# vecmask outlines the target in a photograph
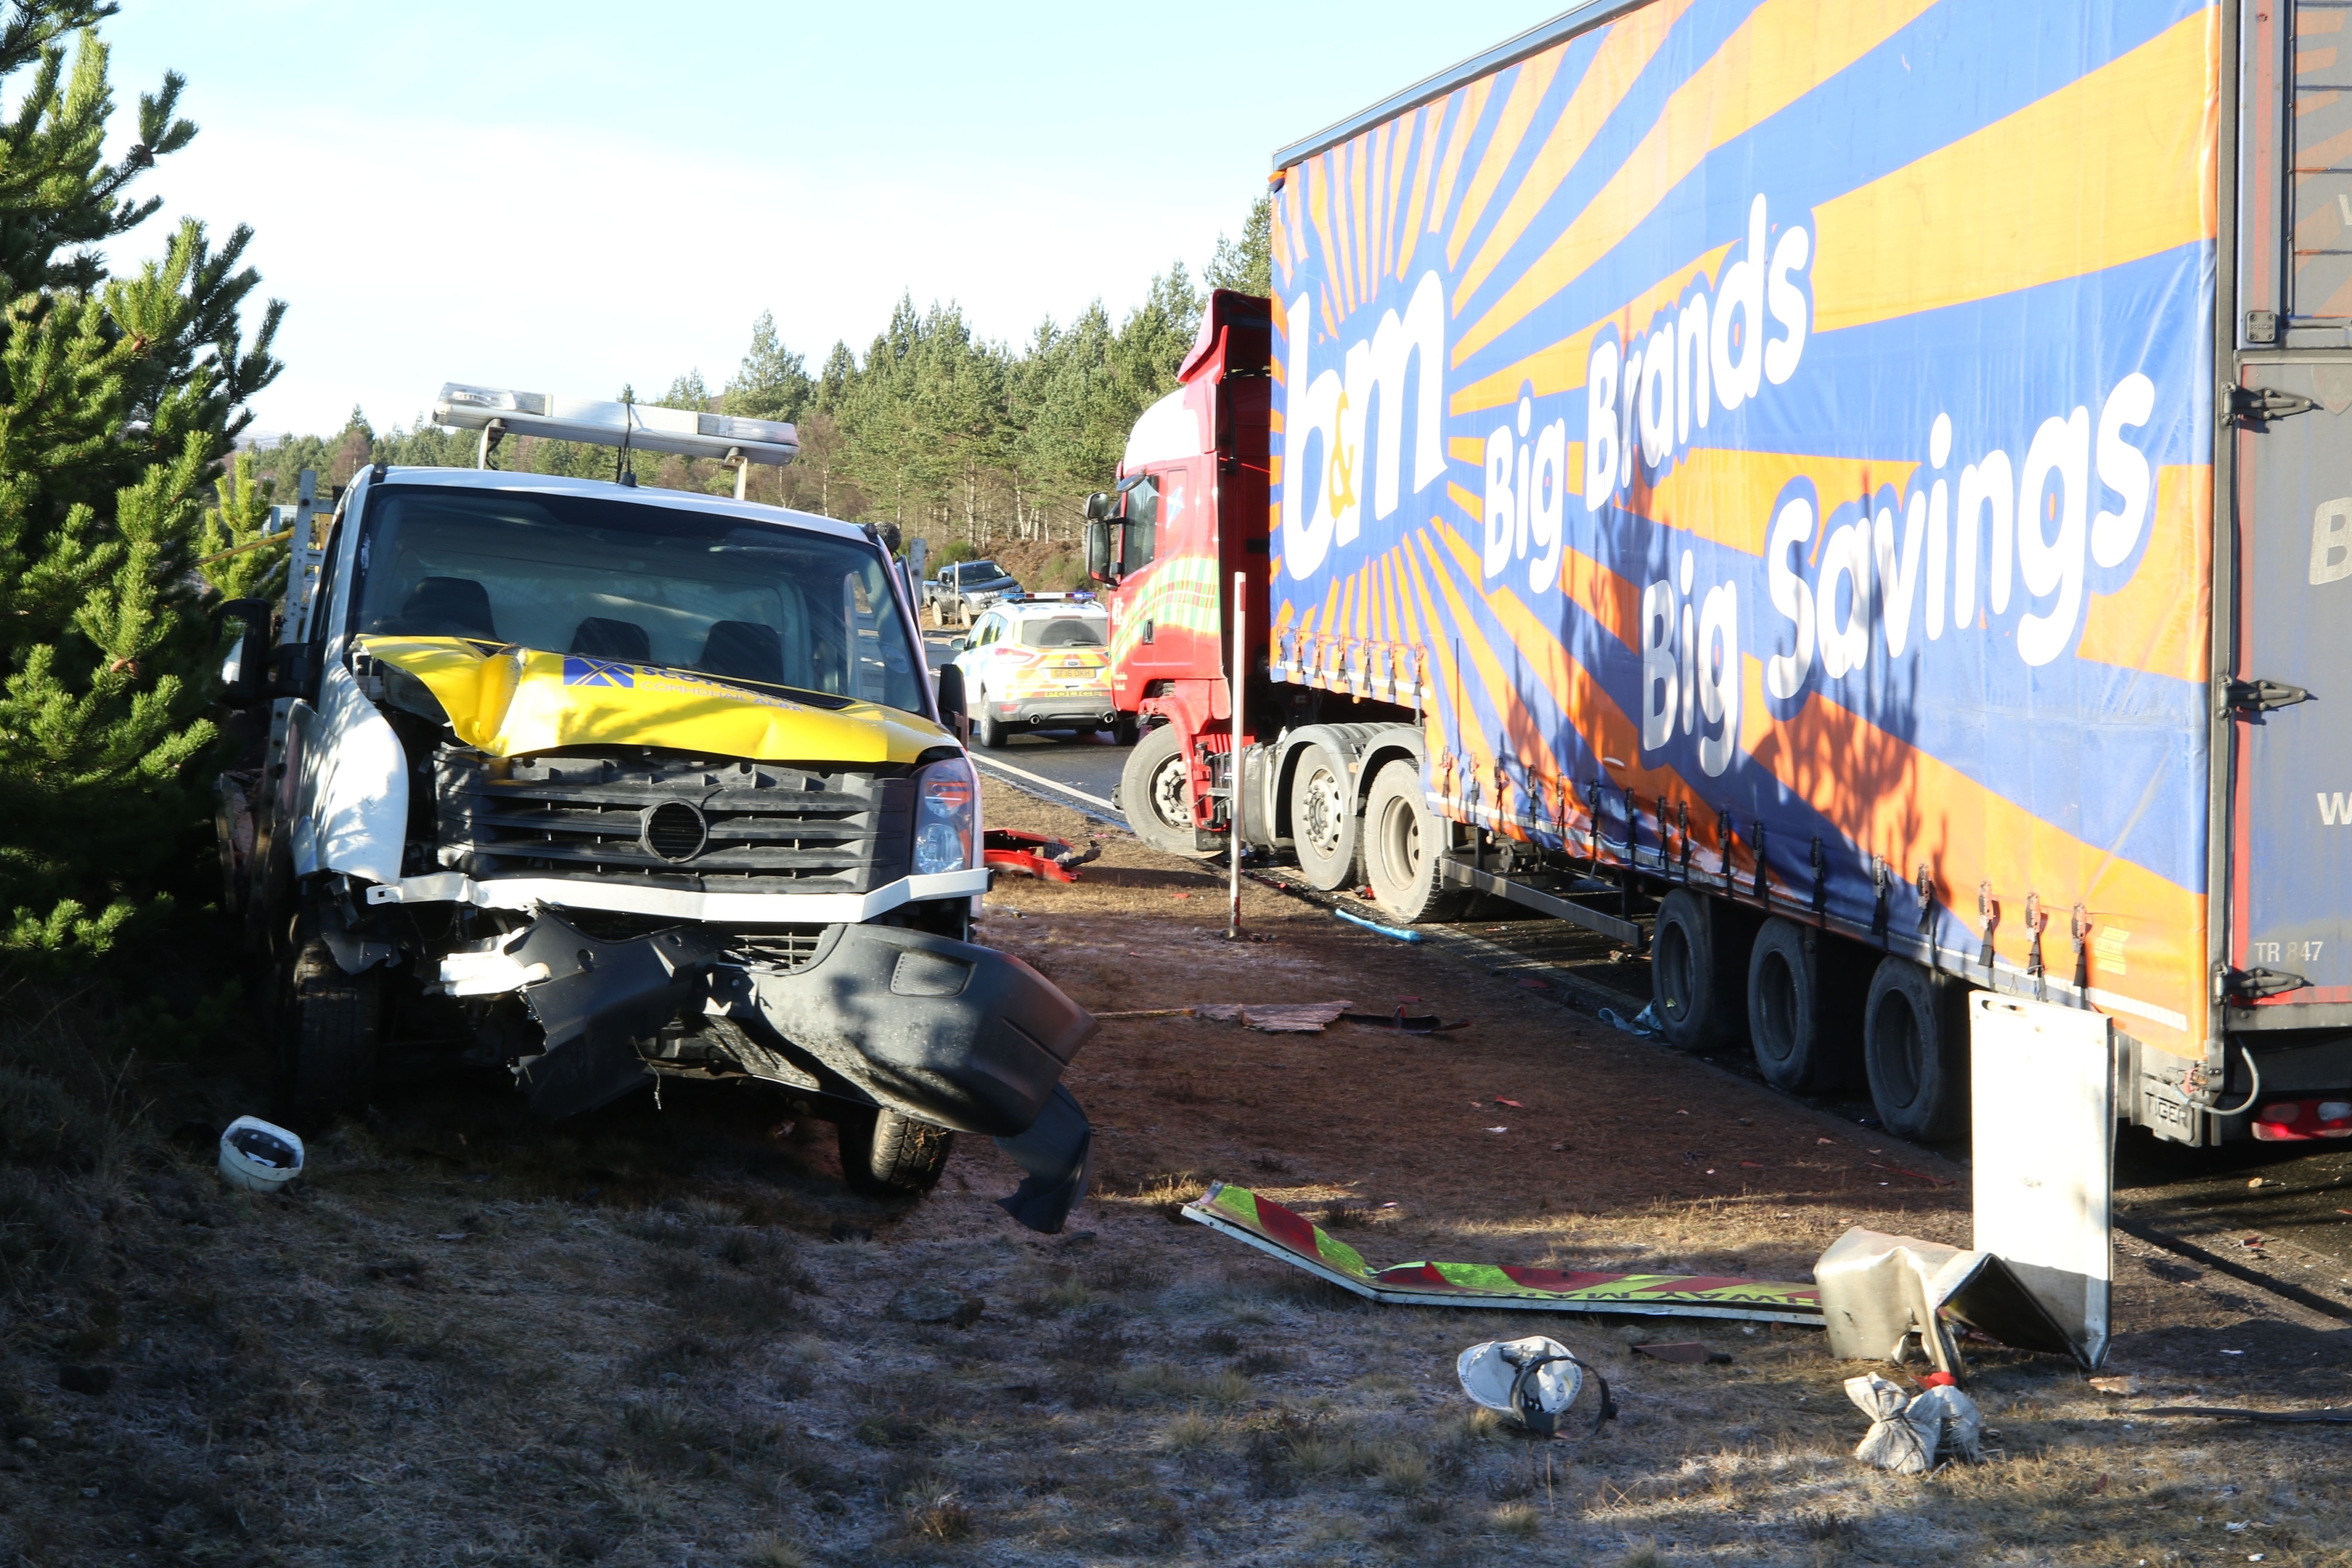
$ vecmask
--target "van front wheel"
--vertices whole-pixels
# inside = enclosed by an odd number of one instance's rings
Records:
[[[849,1116],[835,1124],[844,1178],[853,1190],[873,1197],[904,1196],[929,1192],[940,1180],[953,1148],[954,1134],[950,1130],[915,1121],[887,1108],[879,1108],[870,1116]]]
[[[320,1129],[338,1115],[362,1111],[374,1088],[380,1030],[382,969],[369,969],[353,975],[341,970],[308,912],[299,919],[274,977],[276,1096],[280,1114],[297,1130]]]

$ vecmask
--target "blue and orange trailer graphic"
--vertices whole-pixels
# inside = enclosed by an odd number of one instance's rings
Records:
[[[1449,817],[1571,853],[1667,864],[1855,931],[1900,931],[1944,963],[2084,1000],[2150,1045],[2196,1055],[2206,1035],[2210,634],[2221,19],[2216,7],[2174,3],[2039,5],[2007,0],[1655,0],[1387,119],[1284,170],[1275,201],[1269,665],[1276,678],[1415,707],[1423,720],[1431,801]]]

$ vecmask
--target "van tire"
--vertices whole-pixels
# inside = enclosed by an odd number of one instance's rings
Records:
[[[844,1178],[853,1190],[872,1197],[905,1196],[928,1192],[939,1182],[953,1149],[953,1131],[908,1118],[888,1108],[877,1108],[870,1116],[848,1116],[835,1124]]]
[[[1661,900],[1651,944],[1654,1011],[1664,1041],[1677,1050],[1702,1052],[1745,1044],[1747,1034],[1747,973],[1757,922],[1748,910],[1678,888]]]
[[[1767,920],[1756,935],[1748,967],[1747,1012],[1750,1041],[1761,1076],[1776,1087],[1801,1094],[1819,1094],[1853,1087],[1863,1079],[1857,976],[1847,975],[1835,939],[1778,917]]]
[[[1363,814],[1360,835],[1366,877],[1381,907],[1403,924],[1455,919],[1468,907],[1472,891],[1443,882],[1438,869],[1450,825],[1429,807],[1424,797],[1419,763],[1409,758],[1397,758],[1385,764],[1375,777]]]
[[[1312,888],[1328,891],[1356,886],[1362,821],[1346,763],[1322,744],[1303,746],[1294,767],[1289,804],[1291,837],[1302,874]]]
[[[1211,859],[1223,848],[1223,836],[1200,832],[1189,820],[1189,766],[1177,725],[1162,724],[1148,731],[1131,750],[1123,767],[1118,798],[1128,825],[1149,847],[1194,859]]]
[[[1959,1137],[1968,1129],[1970,1089],[1964,984],[1891,954],[1880,962],[1869,985],[1864,1017],[1864,1062],[1874,1110],[1887,1131],[1923,1142],[1945,1142]]]
[[[362,1112],[374,1089],[381,1032],[382,969],[370,969],[354,975],[342,971],[308,913],[298,919],[287,953],[278,962],[276,982],[276,1099],[280,1115],[296,1130],[321,1129],[337,1116]]]

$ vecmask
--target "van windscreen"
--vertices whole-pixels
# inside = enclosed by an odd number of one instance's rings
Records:
[[[811,531],[645,502],[401,485],[378,491],[366,509],[352,634],[457,637],[624,662],[663,666],[923,712],[919,669],[877,552]]]

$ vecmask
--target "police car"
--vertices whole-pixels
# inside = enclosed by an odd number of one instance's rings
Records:
[[[953,642],[954,663],[962,669],[977,741],[986,748],[1003,747],[1014,728],[1112,731],[1124,744],[1132,742],[1111,700],[1108,651],[1108,615],[1090,595],[1032,595],[998,601],[982,615],[967,636]]]

